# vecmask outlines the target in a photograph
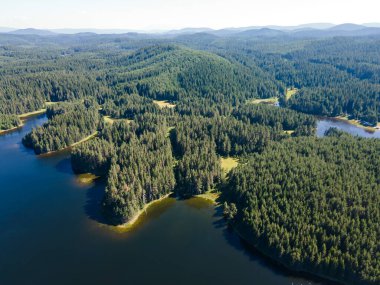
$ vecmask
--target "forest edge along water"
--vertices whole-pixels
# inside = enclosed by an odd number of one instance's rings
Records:
[[[46,115],[41,115],[29,118],[25,123],[24,127],[16,131],[0,136],[3,151],[8,150],[8,155],[12,155],[15,162],[8,165],[8,170],[14,172],[16,168],[21,176],[24,172],[35,171],[24,167],[30,167],[31,162],[34,166],[43,168],[38,170],[41,176],[45,176],[46,179],[39,180],[32,183],[23,184],[21,180],[21,192],[19,187],[15,185],[17,191],[12,191],[7,195],[17,195],[13,192],[19,192],[20,196],[28,188],[34,191],[29,191],[29,195],[42,198],[38,193],[40,186],[39,181],[43,182],[51,187],[50,193],[51,201],[42,202],[45,206],[49,204],[54,205],[54,194],[56,190],[58,196],[71,195],[70,202],[64,199],[68,204],[75,200],[77,205],[76,210],[65,218],[65,211],[57,211],[57,208],[62,210],[62,206],[46,209],[55,219],[62,220],[69,219],[62,223],[62,229],[58,230],[58,234],[62,230],[68,231],[75,229],[71,234],[65,234],[65,236],[73,234],[75,236],[79,234],[85,236],[89,235],[97,240],[100,244],[105,243],[116,251],[115,246],[119,251],[122,246],[120,243],[126,242],[125,248],[129,248],[128,243],[129,240],[136,242],[134,235],[138,236],[149,231],[150,226],[156,229],[155,224],[158,223],[163,227],[159,230],[171,235],[177,235],[170,229],[166,230],[169,221],[164,219],[168,215],[172,216],[170,224],[176,225],[179,235],[184,239],[183,232],[181,235],[181,230],[187,231],[194,227],[194,225],[188,224],[183,224],[184,229],[180,227],[178,223],[188,209],[192,209],[190,214],[196,216],[201,213],[201,217],[193,221],[197,225],[205,223],[203,226],[202,239],[198,239],[190,241],[193,246],[195,241],[204,243],[203,238],[207,241],[212,236],[216,234],[218,238],[214,237],[210,239],[216,242],[218,246],[217,252],[227,251],[237,259],[229,260],[224,257],[220,262],[231,264],[235,261],[239,266],[243,263],[242,267],[245,268],[244,273],[245,277],[238,281],[234,284],[250,284],[255,281],[259,284],[268,284],[270,279],[277,284],[327,284],[320,280],[317,280],[313,277],[307,277],[302,274],[296,274],[289,272],[256,252],[248,246],[243,244],[227,229],[223,219],[214,204],[200,198],[192,198],[189,200],[177,200],[173,198],[164,198],[161,201],[147,207],[143,214],[138,219],[132,231],[126,231],[122,229],[111,228],[102,224],[91,218],[92,214],[86,214],[90,207],[90,212],[100,210],[96,206],[99,202],[99,198],[94,198],[97,190],[101,189],[102,185],[96,185],[100,182],[93,182],[88,185],[79,185],[70,183],[70,179],[76,179],[70,168],[69,162],[65,153],[58,154],[55,156],[43,158],[35,156],[32,151],[28,151],[21,145],[21,139],[24,134],[33,127],[40,125],[46,121]],[[24,232],[30,232],[32,236],[36,234],[32,234],[34,230],[32,226],[36,226],[37,230],[45,233],[45,239],[52,235],[51,231],[46,231],[50,226],[46,223],[46,219],[42,219],[33,209],[33,205],[27,205],[28,203],[24,206],[30,207],[30,210],[35,213],[35,217],[27,218],[35,221],[30,223],[31,226],[24,227],[24,222],[20,222],[21,216],[17,218],[13,218],[13,230],[9,232],[9,226],[4,228],[4,223],[10,218],[6,215],[13,216],[11,209],[4,209],[4,205],[1,206],[2,216],[1,222],[3,225],[2,229],[8,232],[2,235],[2,244],[16,250],[9,239],[12,235],[16,240],[23,240]],[[49,282],[44,282],[40,274],[36,272],[31,275],[30,279],[25,276],[25,280],[21,275],[16,278],[14,274],[11,270],[6,272],[2,270],[0,281],[3,280],[2,284],[24,284],[27,279],[38,282],[38,284],[49,284]],[[39,241],[33,239],[29,242],[25,241],[24,245],[19,249],[23,252],[13,252],[13,257],[15,258],[23,256],[27,258],[31,254],[29,246]],[[67,242],[71,239],[59,238],[54,234],[50,238],[53,243]],[[3,252],[1,260],[2,268],[10,268],[5,264],[11,264],[6,262],[4,258],[11,252]],[[21,271],[27,270],[30,265],[20,262]],[[84,241],[79,243],[86,248],[88,247],[88,239],[79,238]],[[94,246],[94,242],[90,242],[92,248],[91,251],[95,251],[99,250],[99,246]],[[12,179],[13,175],[9,178],[3,177],[6,181],[3,189],[7,189],[9,184],[6,180]],[[63,266],[67,266],[68,258],[64,259],[59,263]],[[70,277],[60,281],[64,284],[70,281]],[[20,160],[25,160],[29,163],[19,165]],[[77,204],[86,203],[84,214],[82,206]],[[68,250],[71,246],[65,245],[62,250]],[[79,192],[80,188],[86,189],[87,193]],[[212,266],[209,264],[207,270],[213,272]],[[57,183],[60,183],[59,192],[56,188]],[[78,257],[85,253],[79,250]],[[199,250],[196,245],[192,252]],[[53,266],[51,265],[47,267],[54,271]],[[60,250],[53,245],[54,251]],[[116,274],[115,270],[111,270],[111,274]],[[176,210],[180,211],[177,214],[172,212]],[[110,246],[113,240],[116,245]],[[124,260],[125,256],[120,256],[120,259]],[[40,264],[45,262],[38,261],[35,263]],[[86,281],[80,284],[90,284]],[[260,274],[257,270],[265,272]],[[118,258],[119,262],[124,263],[124,262]],[[75,270],[71,269],[73,275]],[[62,256],[63,252],[57,255]],[[88,272],[89,268],[83,271]],[[213,233],[208,233],[207,229]],[[125,260],[126,264],[129,264],[127,260]],[[235,272],[232,268],[230,272]],[[251,274],[251,272],[256,272],[256,274]],[[6,282],[11,280],[15,282]],[[78,194],[79,198],[75,198]],[[222,258],[219,255],[218,259]],[[195,235],[199,238],[198,234]],[[195,281],[190,278],[189,280]],[[100,277],[96,274],[94,275]]]
[[[99,209],[102,182],[97,180],[87,185],[78,185],[68,159],[68,153],[60,153],[47,157],[36,156],[21,144],[22,137],[33,127],[43,124],[46,120],[46,114],[28,118],[23,127],[0,137],[1,152],[3,159],[1,163],[2,189],[3,198],[0,204],[2,215],[0,219],[1,232],[0,239],[3,249],[0,255],[0,284],[51,284],[52,280],[56,284],[78,283],[83,284],[103,284],[110,281],[137,284],[150,284],[160,280],[169,284],[212,284],[253,284],[331,284],[306,275],[292,273],[258,253],[228,230],[219,209],[208,201],[198,198],[179,200],[169,197],[148,207],[131,232],[115,231],[101,223],[94,217]],[[12,264],[18,264],[16,272]],[[148,273],[143,275],[141,268]],[[167,273],[167,268],[173,269]],[[199,272],[194,277],[194,271]]]

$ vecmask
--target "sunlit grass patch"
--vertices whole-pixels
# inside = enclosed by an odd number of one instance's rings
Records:
[[[289,88],[286,90],[286,94],[285,96],[286,100],[288,100],[299,91],[298,90],[297,88]]]
[[[224,158],[222,156],[221,161],[221,167],[223,171],[225,174],[232,170],[234,168],[238,166],[238,159],[232,157],[228,157]]]
[[[165,100],[153,100],[153,102],[159,106],[161,108],[174,108],[176,105],[169,102]]]
[[[278,98],[276,97],[271,97],[273,98],[259,99],[253,99],[248,102],[250,104],[266,104],[273,105],[278,103]]]

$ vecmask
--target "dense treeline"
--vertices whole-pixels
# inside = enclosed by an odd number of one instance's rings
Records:
[[[166,136],[165,132],[159,131],[155,133],[151,132],[146,132],[138,137],[134,135],[128,144],[123,144],[120,148],[117,160],[111,166],[108,178],[104,202],[105,210],[112,222],[116,224],[124,223],[129,220],[148,203],[170,193],[174,189],[175,183],[173,168],[173,160],[171,150],[170,141]]]
[[[10,115],[0,114],[0,130],[5,130],[13,128],[18,126],[21,125],[21,122],[18,116],[14,115]]]
[[[173,159],[170,141],[167,135],[168,130],[164,118],[151,115],[138,116],[134,122],[128,123],[124,121],[116,122],[111,125],[105,125],[100,131],[99,138],[76,147],[73,152],[72,159],[73,168],[78,172],[89,172],[108,177],[103,206],[105,213],[111,223],[116,224],[125,223],[132,218],[148,203],[170,193],[174,189],[175,183],[173,168]]]
[[[78,99],[87,96],[95,97],[102,105],[111,95],[137,94],[154,99],[161,99],[177,101],[187,100],[192,97],[205,98],[218,103],[225,102],[236,105],[249,98],[259,97],[264,98],[277,96],[285,93],[286,87],[296,87],[301,90],[287,102],[283,100],[291,108],[308,113],[331,116],[347,114],[373,125],[379,120],[380,81],[379,67],[379,36],[322,38],[294,37],[262,37],[234,36],[232,41],[228,35],[218,37],[203,34],[184,37],[153,39],[128,36],[88,36],[84,38],[80,36],[48,38],[8,39],[1,37],[4,42],[0,50],[1,59],[0,76],[0,114],[20,114],[42,108],[44,101],[57,101]],[[199,51],[174,45],[172,42],[205,51]]]
[[[266,53],[262,50],[251,51],[255,60],[261,67],[269,72],[278,80],[284,82],[287,86],[302,89],[287,102],[283,101],[287,106],[300,111],[313,114],[329,116],[348,115],[373,125],[380,121],[380,72],[379,68],[380,56],[379,39],[373,38],[336,38],[324,40],[315,40],[301,44],[299,49],[276,53]]]
[[[221,169],[219,156],[242,155],[254,152],[262,151],[270,141],[280,139],[285,136],[281,130],[277,130],[266,126],[254,125],[240,121],[234,118],[217,116],[209,118],[200,116],[182,116],[175,119],[174,127],[171,131],[170,134],[174,152],[179,160],[175,169],[177,185],[177,193],[182,196],[188,196],[205,193],[215,188],[221,179]]]
[[[136,93],[142,96],[148,97],[153,99],[178,101],[185,97],[194,97],[209,98],[213,100],[223,100],[233,104],[243,102],[249,98],[260,97],[267,97],[276,96],[278,92],[275,85],[266,80],[260,80],[252,75],[249,69],[220,57],[210,53],[197,51],[173,45],[156,45],[149,47],[143,48],[130,55],[129,57],[124,57],[115,62],[121,70],[117,72],[108,74],[107,79],[109,85],[114,86],[119,92]]]
[[[264,37],[260,38],[254,37],[234,37],[233,42],[229,38],[201,37],[193,34],[186,39],[181,38],[176,41],[192,47],[209,51],[247,67],[259,77],[277,83],[277,89],[284,95],[280,98],[283,105],[287,103],[284,96],[287,87],[295,87],[302,90],[291,99],[289,107],[309,113],[327,116],[347,115],[374,125],[379,119],[379,95],[380,89],[379,81],[380,75],[379,71],[380,53],[379,36],[365,37],[338,37],[332,38],[306,37]]]
[[[290,110],[262,104],[247,104],[240,107],[233,111],[232,115],[242,121],[246,123],[257,124],[280,128],[286,131],[294,130],[294,135],[313,135],[315,132],[316,124],[316,120],[313,116],[307,115]]]
[[[380,223],[379,197],[380,140],[355,138],[334,130],[328,133],[329,137],[321,139],[313,138],[299,138],[274,144],[262,153],[252,156],[248,163],[239,167],[231,172],[224,198],[230,203],[226,208],[226,212],[241,234],[256,246],[267,254],[274,257],[293,269],[304,270],[352,284],[377,284],[380,280],[380,253],[379,249]]]
[[[176,191],[180,196],[187,197],[208,192],[214,188],[221,178],[221,169],[219,157],[217,155],[215,149],[215,143],[210,140],[193,140],[189,148],[180,159],[176,167],[176,179],[177,187]]]
[[[328,88],[314,88],[302,89],[293,97],[287,102],[287,106],[293,109],[303,112],[317,115],[334,116],[349,114],[351,118],[362,120],[364,124],[376,125],[379,120],[378,114],[379,110],[380,94],[380,88],[369,84],[364,83],[360,85],[348,83]],[[365,99],[359,97],[364,96],[369,97]],[[346,99],[349,95],[353,99]]]
[[[106,176],[110,168],[112,159],[116,154],[116,150],[114,145],[110,142],[104,139],[95,138],[92,140],[84,143],[78,147],[74,148],[71,153],[71,159],[72,165],[74,172],[79,173],[91,173],[100,176]]]
[[[97,108],[92,106],[88,107],[81,103],[77,103],[70,107],[62,114],[53,116],[47,123],[33,130],[23,138],[23,144],[28,147],[33,148],[36,154],[40,154],[63,149],[87,137],[95,132],[99,124],[99,114]]]
[[[109,116],[113,118],[125,118],[133,120],[137,114],[142,115],[146,113],[158,113],[159,109],[157,105],[153,103],[153,100],[134,94],[130,94],[132,95],[127,95],[119,96],[114,100],[110,100],[106,101],[102,107],[102,113]]]
[[[279,139],[284,135],[279,131],[276,132],[274,129],[264,126],[247,124],[230,117],[221,117],[207,118],[195,116],[185,116],[175,123],[175,128],[171,133],[172,141],[174,150],[179,156],[183,155],[188,151],[192,152],[192,144],[199,140],[208,140],[213,141],[218,154],[223,156],[234,155],[240,155],[257,151],[262,151],[267,144],[272,140]]]

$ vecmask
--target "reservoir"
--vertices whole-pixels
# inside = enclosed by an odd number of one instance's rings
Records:
[[[333,118],[320,118],[317,123],[317,136],[322,137],[327,130],[332,127],[336,128],[343,131],[351,134],[351,135],[369,138],[380,138],[380,130],[370,131],[362,127],[356,126],[348,122]]]
[[[72,173],[68,152],[40,158],[21,144],[22,137],[34,127],[40,125],[46,120],[46,115],[28,119],[23,128],[0,137],[0,285],[87,284],[211,284],[262,285],[267,284],[290,285],[304,285],[331,284],[308,276],[300,276],[290,272],[277,265],[250,249],[233,233],[227,228],[219,210],[212,204],[199,198],[184,200],[168,198],[149,208],[136,227],[127,232],[122,232],[103,224],[99,211],[104,184],[100,181],[88,185],[79,183],[77,177]]]

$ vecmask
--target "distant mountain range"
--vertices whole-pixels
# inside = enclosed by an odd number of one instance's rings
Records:
[[[25,29],[20,29],[7,32],[10,34],[21,35],[31,35],[46,36],[50,36],[57,35],[57,33],[55,33],[49,30],[44,30],[29,28]]]
[[[14,29],[6,27],[0,27],[0,33],[6,33],[16,35],[56,36],[62,34],[81,34],[85,33],[102,34],[127,34],[131,33],[140,34],[153,34],[165,36],[172,36],[189,35],[203,33],[218,36],[265,37],[274,37],[286,35],[301,36],[311,36],[359,35],[363,35],[380,34],[380,23],[369,23],[361,25],[348,23],[337,25],[329,23],[313,23],[294,26],[276,26],[272,25],[266,26],[257,26],[234,28],[228,28],[217,30],[206,28],[186,28],[177,30],[163,31],[158,30],[154,31],[141,31],[121,29],[57,29],[47,30],[30,28],[24,29]]]

